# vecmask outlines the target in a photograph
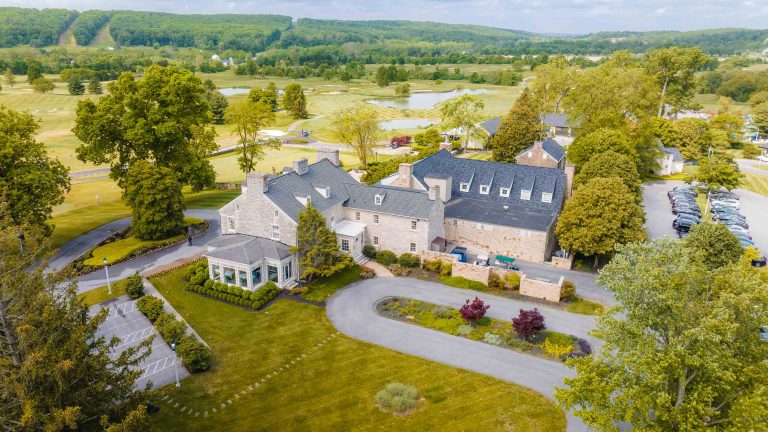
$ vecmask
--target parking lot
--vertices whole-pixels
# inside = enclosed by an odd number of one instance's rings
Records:
[[[155,330],[152,324],[136,307],[135,301],[123,296],[111,302],[93,306],[90,310],[91,315],[96,314],[103,307],[109,308],[109,314],[96,336],[103,336],[109,339],[115,336],[121,340],[113,356],[118,356],[122,351],[139,344],[143,341],[155,335],[152,345],[152,352],[140,365],[142,374],[136,384],[137,388],[144,388],[147,382],[152,382],[152,388],[158,388],[176,382],[176,367],[180,380],[189,375],[172,350]]]
[[[673,187],[686,185],[681,181],[660,181],[646,183],[642,186],[643,198],[643,205],[646,217],[646,228],[650,237],[655,238],[666,236],[677,238],[677,234],[671,225],[675,218],[667,194]],[[749,224],[749,232],[752,237],[756,247],[765,253],[768,246],[768,224],[765,215],[768,211],[768,198],[753,192],[738,189],[734,191],[739,197],[739,209]],[[706,220],[710,220],[707,216]]]

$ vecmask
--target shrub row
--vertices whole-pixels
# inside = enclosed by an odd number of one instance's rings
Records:
[[[278,296],[281,291],[273,281],[268,281],[256,290],[252,291],[236,286],[212,280],[208,278],[208,266],[205,260],[190,267],[184,277],[187,282],[186,289],[195,293],[202,294],[237,305],[247,307],[254,309],[258,309],[262,307]]]
[[[410,253],[404,253],[399,256],[393,252],[388,250],[381,250],[377,251],[373,246],[365,246],[362,254],[371,259],[375,259],[378,263],[388,267],[396,265],[405,269],[416,268],[420,266],[420,259],[417,255]]]
[[[435,260],[423,260],[422,266],[425,270],[433,272],[438,274],[442,276],[451,276],[452,263],[448,262],[437,259]]]
[[[153,296],[145,296],[136,301],[137,309],[144,314],[153,324],[157,331],[167,343],[177,341],[176,346],[176,352],[184,365],[190,372],[200,372],[208,369],[210,364],[210,349],[196,338],[192,335],[186,335],[187,324],[177,319],[174,314],[164,312],[163,300]]]
[[[441,276],[440,279],[443,284],[458,288],[474,290],[479,291],[487,291],[488,287],[484,284],[480,282],[471,280],[460,276]]]

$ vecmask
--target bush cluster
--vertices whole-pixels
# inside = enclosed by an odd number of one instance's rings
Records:
[[[432,261],[428,260],[423,260],[422,266],[425,270],[433,272],[438,274],[442,276],[451,276],[452,263],[448,262],[437,259]]]
[[[487,331],[484,335],[483,341],[490,344],[494,345],[499,346],[501,345],[503,341],[502,337],[496,334],[488,332]]]
[[[521,279],[520,275],[516,273],[508,273],[505,277],[506,286],[513,290],[515,290],[519,289],[520,285]]]
[[[408,253],[404,253],[399,256],[397,261],[399,265],[408,268],[418,268],[420,264],[420,258],[414,254]]]
[[[560,333],[550,332],[547,336],[542,346],[546,353],[555,357],[560,357],[568,354],[573,351],[573,340],[568,336]]]
[[[184,277],[188,282],[186,286],[187,290],[219,299],[234,304],[255,309],[259,309],[275,298],[281,291],[273,281],[268,281],[263,285],[254,291],[247,290],[240,287],[212,280],[208,278],[208,266],[206,261],[202,261],[190,267]]]
[[[362,250],[363,255],[368,258],[371,259],[375,259],[377,255],[377,251],[375,247],[371,245],[365,245]]]
[[[210,348],[198,340],[192,335],[187,335],[182,337],[180,341],[177,345],[176,351],[184,366],[191,372],[199,372],[207,370],[210,365],[210,359],[211,353]]]
[[[129,298],[133,299],[137,299],[143,296],[143,291],[144,287],[143,282],[141,275],[137,272],[127,278],[125,287],[125,291]]]
[[[482,300],[475,296],[475,299],[471,301],[467,299],[464,305],[460,308],[459,312],[461,313],[462,318],[468,321],[473,322],[483,318],[490,307],[490,305],[486,305]]]
[[[504,289],[504,283],[500,277],[495,273],[491,272],[488,279],[488,287],[494,290],[500,290]]]
[[[390,265],[389,264],[388,268],[391,273],[395,276],[402,277],[408,276],[410,272],[410,269],[401,265],[397,263],[394,263]]]
[[[171,313],[163,313],[154,322],[154,326],[166,342],[178,341],[185,334],[187,327],[185,323],[177,319],[175,315]]]
[[[419,398],[418,391],[414,387],[399,383],[390,383],[383,389],[376,393],[374,399],[377,405],[388,411],[398,413],[404,413],[413,409],[417,406]]]
[[[156,320],[162,315],[164,314],[164,305],[162,300],[156,297],[152,296],[145,296],[136,301],[136,305],[139,311],[143,313],[149,320],[154,322]]]
[[[376,261],[384,266],[388,266],[392,264],[397,262],[398,258],[394,252],[387,250],[381,250],[376,253]]]
[[[375,277],[376,275],[374,271],[370,268],[369,267],[361,266],[360,271],[360,278],[363,279],[371,279]]]
[[[471,280],[460,276],[441,276],[440,279],[443,284],[458,288],[474,290],[479,291],[487,291],[488,287],[484,284],[480,282]]]
[[[574,282],[570,280],[565,280],[561,286],[560,295],[560,301],[571,301],[575,300],[576,296],[576,288]]]

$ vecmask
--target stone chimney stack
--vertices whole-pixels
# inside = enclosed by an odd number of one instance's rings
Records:
[[[306,174],[308,171],[308,162],[306,158],[302,158],[293,162],[293,171],[300,175]]]
[[[412,182],[413,174],[413,163],[401,163],[399,165],[398,172],[399,176],[398,181],[398,185],[402,187],[412,188],[413,186]]]
[[[446,140],[443,142],[439,144],[440,151],[441,150],[446,150],[450,153],[452,154],[452,149],[453,151],[452,144],[447,140],[447,136],[446,135]]]
[[[574,176],[575,174],[575,165],[571,163],[566,163],[564,170],[566,176],[565,197],[567,199],[571,197],[572,193]]]
[[[429,187],[428,195],[428,199],[431,201],[435,201],[440,195],[440,188],[438,185],[434,185]]]
[[[329,148],[320,148],[317,152],[317,158],[318,162],[324,159],[327,159],[336,166],[340,165],[339,153],[339,149]]]
[[[252,191],[256,193],[264,193],[268,191],[268,186],[267,177],[265,174],[257,173],[252,172],[247,174],[246,184],[248,191]]]
[[[535,141],[533,147],[533,149],[538,150],[542,150],[543,141]]]

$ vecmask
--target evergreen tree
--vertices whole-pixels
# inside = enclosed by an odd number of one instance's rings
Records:
[[[99,95],[103,93],[103,90],[101,82],[97,78],[93,78],[89,80],[88,85],[87,87],[90,94]]]
[[[542,138],[542,129],[539,110],[527,88],[521,96],[517,99],[507,115],[503,118],[495,136],[491,139],[492,159],[501,162],[514,163],[516,155]]]
[[[301,85],[295,83],[291,83],[285,88],[285,92],[282,103],[284,109],[289,112],[294,119],[299,119],[308,118],[307,105],[306,98],[303,92]]]
[[[11,88],[14,88],[14,84],[16,83],[16,78],[11,68],[7,68],[4,76],[6,81]]]
[[[135,382],[143,372],[138,366],[149,353],[152,337],[116,355],[119,340],[105,339],[97,332],[109,313],[106,308],[93,316],[78,298],[75,286],[39,264],[47,255],[48,246],[43,239],[43,230],[33,227],[24,228],[23,254],[19,246],[18,231],[6,217],[0,220],[0,425],[4,430],[47,431],[72,430],[98,430],[102,428],[117,427],[123,422],[133,424],[147,417],[145,407],[139,404],[146,398],[144,392],[135,390]],[[0,207],[0,215],[6,214]]]
[[[328,228],[326,220],[322,213],[309,203],[305,208],[299,212],[299,219],[297,227],[297,246],[291,248],[294,253],[298,253],[303,279],[310,280],[316,277],[328,277],[352,264],[351,258],[340,250],[335,233]]]
[[[72,78],[68,83],[68,92],[72,95],[83,95],[85,92],[85,87],[83,83],[80,79],[76,78]]]
[[[631,159],[624,155],[611,150],[596,154],[592,157],[584,164],[579,172],[574,179],[574,187],[578,188],[593,179],[598,178],[606,178],[615,177],[620,178],[625,185],[635,194],[640,198],[640,177],[635,164]]]
[[[164,239],[183,233],[185,227],[183,211],[185,207],[180,185],[174,172],[170,169],[153,165],[145,161],[138,161],[127,171],[124,181],[123,197],[132,209],[131,231],[138,238],[144,240]]]

